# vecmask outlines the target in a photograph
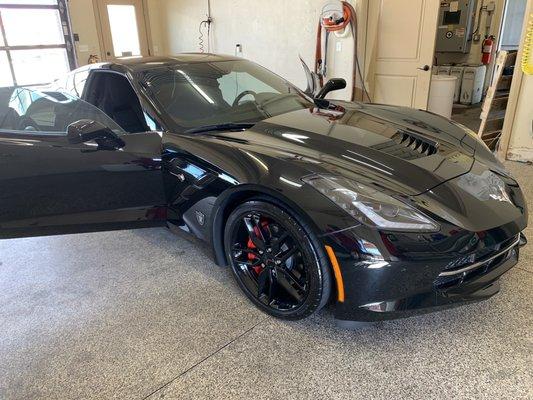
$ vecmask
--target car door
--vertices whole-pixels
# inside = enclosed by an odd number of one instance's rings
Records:
[[[42,91],[24,88],[0,88],[0,237],[17,237],[143,227],[163,225],[166,220],[166,205],[161,166],[161,135],[157,132],[128,133],[98,108],[66,92]],[[88,137],[73,141],[71,135],[67,135],[68,127],[80,120],[91,121],[100,126],[105,127],[116,140],[112,145]]]

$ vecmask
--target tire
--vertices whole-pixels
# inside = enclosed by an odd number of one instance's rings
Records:
[[[224,246],[227,259],[237,283],[248,298],[261,310],[280,319],[295,320],[306,318],[322,308],[330,298],[331,288],[331,277],[327,258],[320,242],[308,224],[302,221],[289,211],[268,201],[262,199],[247,201],[236,208],[227,219],[224,232]]]

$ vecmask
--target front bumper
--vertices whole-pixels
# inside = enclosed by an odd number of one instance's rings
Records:
[[[346,296],[344,302],[336,302],[335,318],[342,321],[378,321],[411,316],[489,298],[499,291],[499,277],[515,265],[518,260],[520,244],[517,236],[510,239],[508,244],[482,262],[470,269],[458,268],[456,275],[445,271],[446,262],[442,260],[424,261],[358,261],[347,255],[338,257],[342,272]]]

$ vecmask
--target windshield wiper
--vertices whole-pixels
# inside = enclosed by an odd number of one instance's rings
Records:
[[[256,123],[225,123],[221,124],[209,125],[188,129],[183,133],[198,133],[214,131],[236,131],[245,130],[253,127]]]

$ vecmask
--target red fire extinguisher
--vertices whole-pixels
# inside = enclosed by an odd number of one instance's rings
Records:
[[[486,65],[490,63],[491,61],[493,49],[495,42],[495,37],[491,35],[492,36],[486,36],[483,42],[482,43],[482,57],[481,62]]]

